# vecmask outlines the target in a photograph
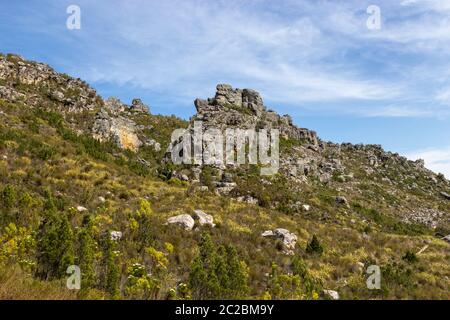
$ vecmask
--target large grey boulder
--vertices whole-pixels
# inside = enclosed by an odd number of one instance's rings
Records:
[[[194,210],[195,215],[194,219],[197,220],[200,226],[209,225],[207,226],[215,227],[214,220],[213,216],[205,213],[204,211],[200,210]]]
[[[186,230],[192,230],[195,224],[195,222],[193,218],[190,215],[186,214],[182,214],[180,215],[168,218],[167,220],[167,224],[174,224],[182,227]]]

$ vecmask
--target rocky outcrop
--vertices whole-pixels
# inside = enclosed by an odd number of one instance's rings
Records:
[[[74,112],[80,112],[84,110],[92,110],[96,107],[102,105],[102,100],[97,94],[95,90],[89,86],[84,81],[61,74],[56,72],[46,64],[28,61],[19,56],[8,54],[6,57],[0,56],[0,78],[2,81],[0,84],[0,98],[6,99],[13,102],[22,102],[34,107],[39,106],[47,106],[50,100],[54,102],[54,107],[59,107],[61,111]]]
[[[137,125],[130,117],[131,114],[140,113],[149,113],[148,107],[142,103],[141,99],[134,99],[131,106],[126,105],[116,98],[110,97],[105,101],[104,106],[96,115],[92,129],[92,134],[94,138],[100,141],[112,140],[119,148],[131,150],[136,152],[141,146],[152,146],[156,151],[160,151],[161,147],[159,143],[153,139],[141,133],[143,128]]]
[[[106,110],[101,110],[95,117],[95,121],[92,129],[93,137],[101,141],[106,141],[111,139],[114,142],[121,148],[137,151],[142,144],[136,132],[136,126],[134,122],[128,118],[121,116],[112,117]]]
[[[282,243],[283,249],[282,247],[283,253],[284,253],[288,255],[293,255],[294,253],[295,248],[297,240],[297,236],[294,234],[285,229],[280,228],[276,228],[278,229],[264,231],[260,236],[265,237],[277,239],[281,241]]]
[[[305,140],[312,144],[317,145],[318,141],[316,133],[307,129],[299,128],[293,125],[291,117],[287,115],[281,116],[266,108],[260,95],[257,91],[250,89],[236,89],[227,84],[219,84],[216,88],[216,92],[215,97],[205,100],[197,98],[194,102],[198,113],[191,119],[193,121],[198,120],[203,121],[204,126],[217,128],[221,130],[232,127],[243,129],[270,129],[275,128],[279,129],[282,137],[298,140]]]
[[[130,107],[130,111],[133,112],[142,113],[146,113],[150,112],[150,110],[148,106],[144,104],[141,100],[142,99],[137,99],[137,98],[132,100],[132,104]]]
[[[447,213],[433,209],[418,208],[420,209],[411,210],[410,214],[405,217],[404,221],[410,223],[417,223],[422,224],[434,229],[442,222],[447,218]]]

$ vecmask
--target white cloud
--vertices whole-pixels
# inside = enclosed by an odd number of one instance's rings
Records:
[[[422,150],[410,153],[406,155],[408,159],[414,160],[421,159],[425,160],[425,166],[431,170],[437,173],[441,173],[445,175],[447,179],[450,179],[450,145],[449,147],[445,147],[441,149],[434,149]]]
[[[436,95],[435,99],[440,102],[447,105],[450,105],[450,87],[448,87],[440,90]]]
[[[82,32],[68,34],[66,29],[61,34],[53,19],[39,16],[39,23],[46,19],[52,21],[49,28],[36,28],[36,32],[59,36],[63,43],[76,42],[77,61],[67,60],[67,71],[92,83],[115,84],[124,87],[133,86],[135,91],[149,90],[156,96],[168,96],[175,104],[183,100],[185,105],[194,98],[210,94],[216,83],[227,82],[238,87],[249,87],[261,91],[266,99],[272,102],[293,105],[308,103],[324,106],[326,102],[337,106],[334,111],[370,116],[415,117],[429,116],[442,117],[448,114],[441,105],[447,105],[445,93],[437,93],[434,89],[449,86],[450,54],[450,16],[444,12],[450,1],[440,1],[438,6],[427,0],[397,2],[379,0],[384,25],[380,31],[368,30],[366,26],[366,8],[372,1],[321,1],[319,6],[312,1],[288,0],[282,2],[229,0],[225,1],[196,0],[146,1],[142,0],[97,2],[78,0],[84,18]],[[368,102],[378,102],[369,108],[363,106]],[[351,102],[345,111],[345,102]],[[363,107],[354,108],[357,102]]]

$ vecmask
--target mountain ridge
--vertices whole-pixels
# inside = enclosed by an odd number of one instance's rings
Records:
[[[7,275],[0,279],[0,294],[12,290],[8,283],[28,283],[23,290],[33,292],[48,285],[59,298],[76,297],[150,299],[183,298],[266,297],[292,299],[330,298],[329,289],[337,290],[342,298],[445,298],[449,285],[448,246],[450,202],[446,196],[450,193],[450,181],[425,168],[423,161],[411,161],[395,153],[385,151],[378,145],[337,144],[320,140],[314,131],[296,127],[288,115],[280,116],[266,107],[259,93],[250,89],[237,89],[221,83],[213,98],[194,100],[198,112],[187,121],[178,118],[151,114],[150,108],[135,98],[129,106],[114,98],[103,99],[84,81],[60,74],[44,64],[27,61],[16,55],[0,55],[0,147],[1,161],[0,268]],[[280,167],[277,175],[260,176],[260,166],[247,163],[240,166],[178,165],[170,162],[166,155],[175,129],[191,130],[194,121],[202,121],[205,130],[210,127],[242,129],[280,129]],[[200,270],[209,277],[218,275],[203,268],[196,256],[210,242],[234,247],[210,253],[218,259],[239,259],[241,267],[228,271],[233,279],[246,282],[241,291],[215,291],[213,296],[201,295],[207,288],[199,288],[191,269]],[[89,280],[86,291],[74,295],[64,287],[61,260],[80,264]],[[365,286],[364,269],[374,263],[380,265],[387,279],[381,291],[370,291]],[[67,235],[59,246],[47,245],[53,230]],[[111,267],[111,262],[120,267],[114,276],[105,271]],[[57,251],[56,247],[67,248],[67,252]]]

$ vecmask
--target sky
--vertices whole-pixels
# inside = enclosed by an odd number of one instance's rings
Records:
[[[227,83],[239,88],[251,88],[260,92],[267,106],[281,114],[291,114],[296,125],[317,131],[322,139],[337,142],[368,143],[380,144],[387,150],[400,153],[411,159],[424,158],[427,167],[450,177],[450,0],[284,0],[280,1],[264,0],[96,0],[10,1],[0,0],[0,52],[20,54],[28,59],[47,63],[57,70],[85,80],[105,98],[115,96],[127,103],[137,96],[150,106],[152,113],[173,114],[187,119],[195,113],[193,99],[213,96],[217,83]],[[67,9],[71,4],[80,7],[80,29],[68,29],[67,22],[73,21]],[[379,9],[379,29],[375,23],[378,17],[372,6]]]

